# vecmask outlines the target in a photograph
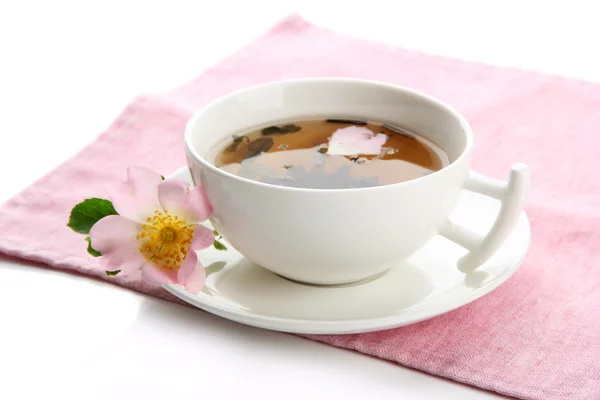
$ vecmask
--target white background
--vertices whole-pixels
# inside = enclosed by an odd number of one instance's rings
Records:
[[[4,201],[52,169],[94,139],[136,94],[165,90],[187,81],[253,39],[294,10],[311,22],[346,33],[436,54],[540,71],[600,82],[600,25],[594,1],[365,1],[356,6],[340,1],[176,1],[0,1],[0,201]],[[98,398],[263,398],[317,398],[470,399],[489,398],[493,395],[362,355],[333,348],[288,335],[241,326],[195,310],[174,305],[81,277],[0,259],[0,399],[43,398],[81,399]]]

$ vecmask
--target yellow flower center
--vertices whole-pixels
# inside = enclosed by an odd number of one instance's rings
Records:
[[[146,223],[142,226],[142,230],[137,237],[140,244],[140,250],[144,257],[156,265],[169,270],[177,271],[187,256],[192,241],[194,230],[193,226],[175,216],[170,215],[167,211],[155,211],[153,217],[147,218]]]

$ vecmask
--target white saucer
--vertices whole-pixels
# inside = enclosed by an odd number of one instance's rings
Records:
[[[383,330],[419,322],[453,310],[485,295],[507,280],[519,267],[527,252],[530,242],[530,228],[527,216],[523,213],[515,229],[501,248],[475,273],[466,276],[456,268],[456,261],[467,252],[455,244],[439,236],[434,238],[416,253],[377,279],[365,283],[333,287],[314,286],[292,282],[250,262],[228,244],[228,251],[218,251],[212,247],[199,252],[199,259],[206,268],[208,276],[204,290],[194,296],[178,285],[165,285],[168,291],[183,300],[206,311],[240,323],[272,330],[308,334],[342,334]],[[484,196],[464,191],[452,219],[477,232],[485,233],[490,228],[499,209],[499,202]],[[189,171],[185,168],[175,172],[172,176],[189,179]]]

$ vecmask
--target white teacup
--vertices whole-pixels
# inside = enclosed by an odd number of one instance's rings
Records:
[[[509,235],[520,215],[529,181],[528,166],[521,164],[513,165],[508,182],[499,181],[476,174],[469,170],[474,136],[465,118],[443,102],[406,88],[383,83],[352,79],[318,78],[283,81],[251,87],[216,100],[194,115],[186,127],[185,144],[191,173],[197,185],[204,185],[213,208],[212,222],[217,230],[244,256],[267,269],[290,279],[315,284],[339,284],[357,281],[378,275],[409,256],[438,233],[470,251],[459,261],[458,268],[465,273],[475,270],[493,254]],[[209,157],[211,150],[241,131],[282,122],[313,118],[343,118],[369,120],[407,129],[433,142],[446,152],[451,164],[427,176],[400,183],[360,189],[303,189],[272,185],[241,178],[215,167]],[[501,200],[501,208],[494,225],[486,236],[482,237],[448,221],[462,189],[478,192]]]

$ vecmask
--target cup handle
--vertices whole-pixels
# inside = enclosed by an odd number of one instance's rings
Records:
[[[521,162],[512,166],[508,181],[496,180],[471,171],[464,185],[464,189],[498,199],[501,203],[501,208],[491,229],[484,237],[464,227],[448,221],[442,228],[439,233],[443,236],[470,251],[459,260],[457,265],[459,270],[464,273],[469,273],[474,271],[490,258],[505,241],[512,231],[520,217],[523,208],[527,190],[529,185],[529,167]]]

